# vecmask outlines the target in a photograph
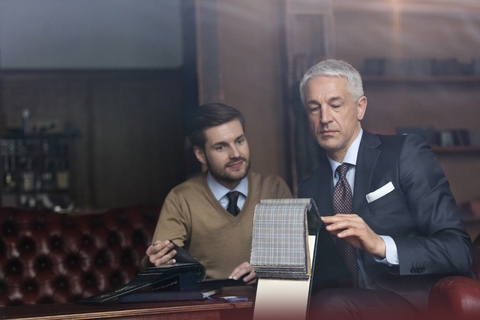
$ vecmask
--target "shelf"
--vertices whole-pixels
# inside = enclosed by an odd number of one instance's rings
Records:
[[[433,146],[431,147],[434,152],[438,154],[446,154],[465,153],[480,153],[480,146],[455,146],[447,147]]]
[[[418,82],[433,83],[437,82],[448,83],[448,82],[455,83],[471,83],[480,82],[480,76],[386,76],[366,75],[362,75],[362,80],[365,82],[389,82],[393,83],[410,82]]]

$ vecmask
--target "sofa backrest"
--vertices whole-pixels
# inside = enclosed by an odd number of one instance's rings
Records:
[[[124,284],[131,280],[138,272],[138,267],[148,245],[150,245],[160,210],[160,206],[138,206],[114,209],[98,214],[74,215],[35,211],[26,211],[14,208],[0,208],[0,306],[45,303],[62,303],[75,301]]]

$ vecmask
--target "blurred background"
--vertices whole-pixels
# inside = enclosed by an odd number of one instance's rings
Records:
[[[299,182],[315,168],[318,148],[310,136],[298,95],[298,80],[309,67],[325,58],[344,59],[362,72],[368,105],[363,128],[376,133],[419,133],[427,139],[438,156],[458,203],[470,213],[480,195],[480,4],[473,0],[258,0],[0,0],[0,127],[2,135],[3,205],[92,210],[139,204],[161,203],[170,189],[199,170],[186,141],[183,128],[184,116],[200,103],[219,101],[238,108],[245,114],[254,171],[283,176],[295,193]],[[479,219],[466,215],[474,229],[480,227]]]

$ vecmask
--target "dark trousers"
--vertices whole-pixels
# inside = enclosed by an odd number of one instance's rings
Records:
[[[327,289],[320,291],[311,297],[309,312],[309,320],[369,320],[386,319],[390,320],[405,319],[411,320],[421,319],[422,315],[420,311],[404,298],[396,293],[386,291],[363,289],[336,288],[334,289]]]

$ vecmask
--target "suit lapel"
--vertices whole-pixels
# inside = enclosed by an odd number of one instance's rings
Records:
[[[370,187],[374,169],[381,152],[378,147],[381,143],[378,137],[368,132],[364,131],[358,152],[354,186],[354,212],[360,216],[361,216],[363,210],[367,203],[365,196],[370,192]]]
[[[326,154],[322,154],[320,162],[320,166],[316,172],[316,181],[318,181],[318,192],[315,193],[316,197],[314,198],[318,208],[321,216],[329,216],[333,215],[332,201],[333,193],[333,189],[332,172],[331,167],[328,161]]]

